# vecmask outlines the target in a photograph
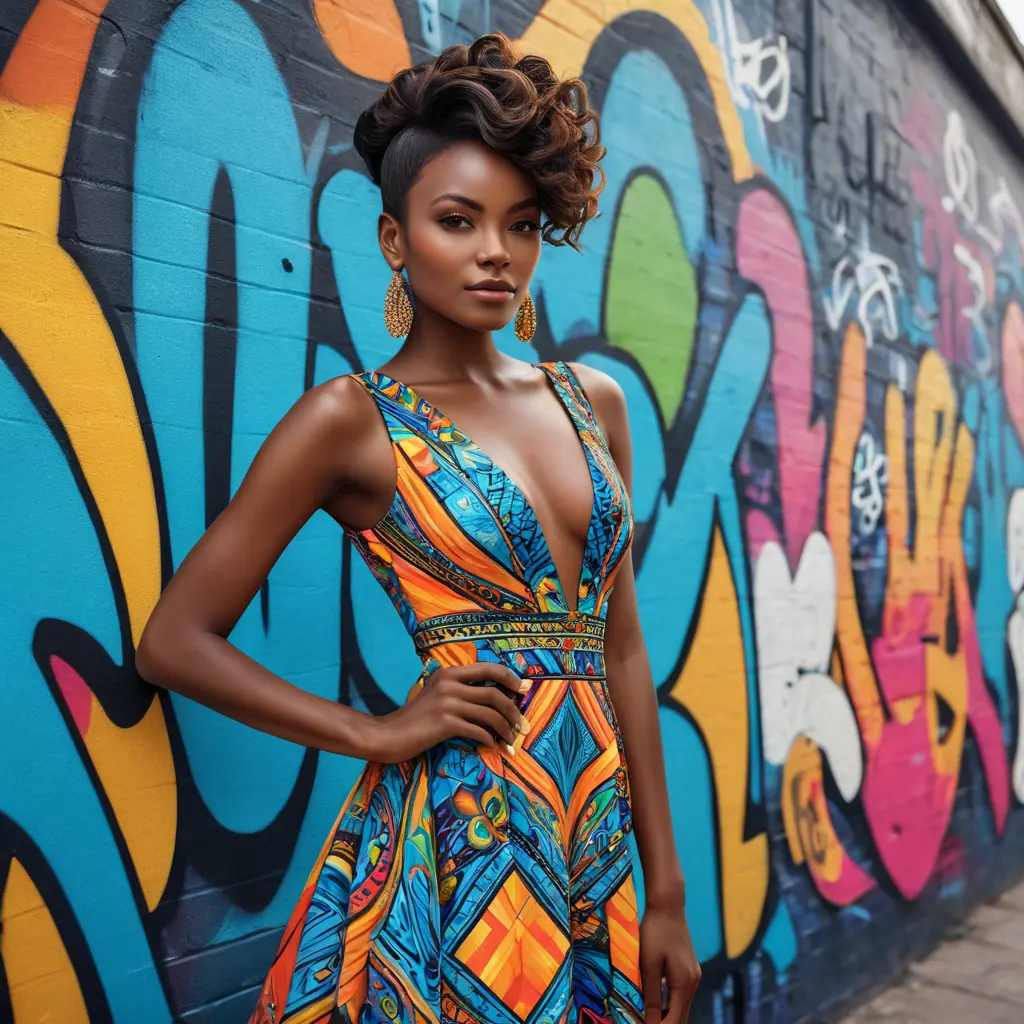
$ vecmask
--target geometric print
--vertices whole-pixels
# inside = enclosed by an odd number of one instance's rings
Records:
[[[474,925],[455,951],[456,959],[520,1020],[528,1020],[562,968],[570,944],[569,937],[547,911],[518,871],[513,869],[477,917]]]
[[[550,725],[530,746],[530,754],[548,773],[557,786],[565,804],[569,803],[577,781],[585,769],[597,759],[601,752],[594,738],[588,730],[570,697],[559,706]]]
[[[496,660],[534,683],[521,708],[532,729],[518,741],[515,756],[463,740],[449,741],[401,764],[367,764],[342,808],[289,920],[249,1024],[641,1024],[644,1018],[639,969],[639,922],[633,878],[628,774],[604,673],[604,629],[607,601],[634,530],[630,503],[583,390],[567,363],[539,363],[573,423],[591,471],[594,500],[575,607],[572,611],[535,514],[512,480],[445,415],[405,385],[379,372],[353,373],[374,399],[391,437],[399,480],[391,507],[376,526],[348,534],[403,620],[424,665],[412,692],[438,667]]]

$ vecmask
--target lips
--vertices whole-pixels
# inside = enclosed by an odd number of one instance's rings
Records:
[[[503,303],[509,301],[515,294],[515,289],[509,282],[499,279],[487,279],[467,288],[478,300],[490,303]]]
[[[515,288],[508,282],[498,279],[488,279],[468,287],[468,290],[475,291],[498,292],[506,292],[511,294],[515,292]]]

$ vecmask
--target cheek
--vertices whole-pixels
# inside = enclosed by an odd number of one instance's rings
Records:
[[[532,275],[540,258],[541,250],[541,238],[538,232],[517,236],[514,232],[511,236],[509,251],[517,270],[526,271]]]
[[[467,238],[454,232],[428,228],[417,234],[415,245],[409,248],[410,263],[414,263],[423,277],[431,279],[436,283],[451,279],[452,273],[465,266],[467,261],[472,259],[471,246],[467,245]]]

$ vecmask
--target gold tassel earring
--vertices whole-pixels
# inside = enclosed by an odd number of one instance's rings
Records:
[[[413,321],[414,311],[404,279],[400,270],[396,270],[387,289],[384,304],[384,320],[386,328],[393,337],[403,337],[409,333]]]
[[[521,342],[528,342],[532,340],[537,326],[536,310],[531,296],[528,290],[517,313],[514,323],[514,330],[517,337]]]

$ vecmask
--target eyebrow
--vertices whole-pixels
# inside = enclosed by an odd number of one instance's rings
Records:
[[[508,213],[517,212],[524,209],[531,208],[540,209],[540,203],[535,197],[531,197],[514,204],[510,207]]]
[[[444,193],[430,202],[431,206],[448,201],[456,202],[480,213],[484,208],[482,204],[466,196],[456,193]],[[539,202],[534,196],[512,204],[507,212],[512,213],[528,208],[540,208]]]

